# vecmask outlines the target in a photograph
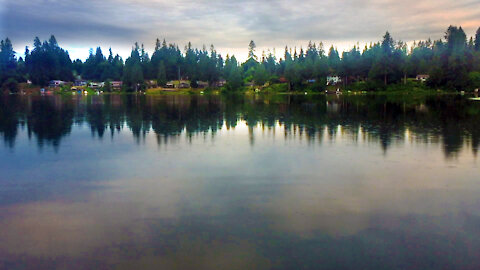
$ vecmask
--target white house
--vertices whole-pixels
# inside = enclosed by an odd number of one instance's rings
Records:
[[[429,79],[429,75],[421,74],[420,74],[416,76],[416,80],[419,81],[424,82],[428,80]]]
[[[341,78],[338,76],[327,76],[327,85],[335,85],[339,83],[340,81],[341,83]]]
[[[103,82],[91,82],[90,84],[89,82],[89,87],[94,88],[100,88],[104,87],[105,83]]]

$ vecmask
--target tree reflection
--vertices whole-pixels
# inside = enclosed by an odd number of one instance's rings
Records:
[[[178,96],[174,95],[158,96],[130,95],[78,96],[65,97],[52,96],[12,96],[0,97],[0,133],[6,146],[13,148],[20,129],[26,126],[28,136],[35,138],[39,147],[50,145],[57,149],[60,145],[61,140],[71,132],[73,125],[88,125],[93,136],[101,139],[108,131],[111,137],[125,128],[129,129],[137,142],[143,141],[147,133],[154,132],[160,145],[176,140],[183,133],[190,141],[193,136],[209,134],[213,137],[221,128],[233,129],[243,120],[249,128],[250,143],[254,145],[257,128],[273,130],[277,127],[283,127],[285,138],[306,138],[309,142],[326,140],[333,141],[338,137],[357,142],[360,136],[369,141],[378,143],[386,154],[393,143],[400,143],[406,141],[405,134],[407,130],[418,142],[429,143],[441,143],[446,158],[453,158],[464,147],[469,147],[476,156],[480,143],[480,105],[459,96],[436,96],[417,98],[406,96],[299,96],[275,96],[271,97],[253,96]]]

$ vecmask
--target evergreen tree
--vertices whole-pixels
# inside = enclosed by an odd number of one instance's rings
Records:
[[[227,83],[226,88],[231,91],[233,91],[237,90],[243,85],[242,74],[240,67],[233,67],[227,79]]]
[[[125,87],[127,91],[137,91],[142,89],[144,84],[144,79],[143,72],[141,64],[140,50],[137,42],[132,49],[130,57],[126,59],[123,78],[123,82]]]
[[[159,65],[157,77],[157,84],[160,86],[165,86],[167,82],[166,72],[165,70],[165,66],[162,60]]]
[[[268,81],[268,77],[269,77],[264,65],[257,65],[259,66],[255,69],[254,76],[254,80],[257,85],[263,85]]]
[[[382,78],[385,86],[389,83],[389,76],[395,75],[394,74],[396,64],[393,56],[395,48],[395,43],[389,32],[386,32],[383,38],[381,45],[381,51],[379,55],[377,55],[372,67],[369,73],[369,77],[373,79],[378,79]]]
[[[339,75],[339,70],[341,61],[339,55],[338,51],[332,45],[329,50],[328,59],[328,63],[330,70],[330,74],[333,75]]]
[[[480,27],[479,27],[476,32],[475,37],[474,47],[476,51],[480,51]]]
[[[446,71],[445,78],[447,82],[446,85],[449,88],[457,90],[463,90],[467,87],[468,83],[468,69],[466,53],[466,35],[461,27],[450,26],[447,31],[445,37],[447,41],[447,49],[444,56],[447,61],[447,68],[443,71]]]
[[[12,92],[16,92],[17,88],[18,77],[17,70],[17,62],[11,41],[7,38],[0,41],[0,85],[3,90],[8,90]]]
[[[254,41],[252,40],[251,40],[248,47],[248,58],[255,59],[256,61],[257,57],[255,54],[256,46],[256,45]]]
[[[227,57],[227,59],[225,63],[225,70],[224,68],[227,83],[226,88],[229,91],[233,91],[237,90],[243,85],[242,72],[241,68],[238,65],[238,63],[234,55],[230,58]]]
[[[61,48],[58,44],[54,36],[52,35],[49,40],[42,43],[38,37],[35,38],[34,43],[34,48],[30,54],[26,58],[25,65],[26,63],[26,68],[33,83],[42,86],[46,86],[50,80],[56,80],[71,81],[73,80],[72,63],[70,58],[68,52]]]
[[[295,61],[291,60],[287,61],[286,60],[285,73],[285,78],[286,78],[288,82],[289,90],[293,90],[300,86],[302,80],[300,71],[300,67]]]

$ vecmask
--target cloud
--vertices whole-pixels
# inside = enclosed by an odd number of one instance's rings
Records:
[[[11,1],[0,0],[4,11],[2,18],[0,33],[8,35],[17,44],[30,44],[33,37],[38,35],[48,39],[48,34],[55,34],[58,40],[66,47],[80,47],[111,46],[127,53],[134,41],[144,42],[147,49],[152,49],[155,38],[165,38],[169,41],[182,45],[190,41],[196,46],[213,44],[222,52],[231,51],[245,54],[247,45],[251,39],[255,40],[260,49],[267,47],[282,48],[286,45],[295,46],[305,45],[310,40],[318,42],[323,41],[328,45],[335,43],[347,48],[359,41],[361,44],[379,40],[385,31],[389,30],[395,38],[407,41],[431,38],[439,39],[449,24],[464,26],[470,36],[480,24],[480,5],[479,1],[465,0],[414,1],[372,0],[321,1],[307,0],[301,2],[288,0],[205,1],[179,0],[175,1],[155,0],[144,1],[132,0],[79,1],[67,0],[62,1],[52,0],[29,1],[25,0]]]

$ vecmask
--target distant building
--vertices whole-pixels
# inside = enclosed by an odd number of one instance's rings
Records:
[[[341,82],[341,78],[338,76],[327,76],[327,83],[325,84],[330,85],[335,85]]]
[[[196,82],[199,88],[205,88],[209,86],[209,83],[205,81],[198,81]]]
[[[123,84],[123,82],[121,81],[113,81],[109,84],[111,84],[112,89],[116,90],[120,90],[122,88]]]
[[[182,80],[178,81],[169,81],[165,86],[165,88],[189,88],[190,86],[190,82],[186,80]]]
[[[418,81],[425,82],[429,79],[429,75],[424,74],[420,74],[416,76],[416,80]]]
[[[91,88],[101,88],[105,86],[105,83],[103,82],[92,82],[87,85]]]
[[[87,81],[85,80],[75,80],[74,82],[74,86],[87,86]]]
[[[157,81],[153,80],[147,80],[146,79],[145,84],[147,87],[148,88],[153,88],[157,87]]]
[[[180,81],[177,86],[177,88],[190,88],[190,83],[187,81]]]
[[[286,78],[282,76],[282,77],[279,78],[279,82],[281,83],[285,83],[288,82]]]
[[[225,79],[221,79],[216,83],[217,87],[221,87],[225,86],[227,82],[226,81]]]
[[[49,87],[59,87],[65,84],[65,82],[60,80],[53,80],[49,82]]]
[[[89,82],[89,87],[92,88],[100,88],[104,87],[105,83],[103,82],[91,82],[90,84]]]

